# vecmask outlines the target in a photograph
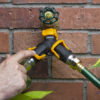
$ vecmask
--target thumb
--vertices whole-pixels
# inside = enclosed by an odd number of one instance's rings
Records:
[[[21,51],[17,53],[10,58],[14,61],[15,61],[19,62],[28,57],[31,57],[35,55],[35,51],[28,50],[25,50]]]

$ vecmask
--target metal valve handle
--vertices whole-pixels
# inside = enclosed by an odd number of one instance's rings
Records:
[[[40,19],[42,23],[47,24],[52,24],[58,21],[59,13],[60,12],[57,12],[55,8],[51,7],[53,8],[45,7],[44,9],[40,9],[40,14],[39,19]]]

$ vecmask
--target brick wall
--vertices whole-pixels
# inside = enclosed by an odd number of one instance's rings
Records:
[[[95,63],[100,56],[100,0],[0,0],[0,57],[4,56],[9,53],[12,54],[21,50],[23,50],[36,45],[43,40],[41,34],[40,26],[40,22],[38,18],[39,14],[39,13],[38,9],[42,7],[48,6],[52,6],[56,8],[60,13],[59,22],[59,28],[58,32],[59,38],[64,40],[70,49],[74,52],[76,56],[80,58],[83,64],[87,67],[88,67]],[[55,93],[48,96],[44,99],[42,100],[100,100],[100,91],[79,73],[69,68],[70,67],[57,59],[58,58],[52,57],[47,57],[47,58],[35,65],[35,66],[29,73],[30,77],[33,79],[33,83],[31,87],[30,86],[30,90],[51,90],[56,91]],[[99,79],[100,77],[100,68],[96,68],[91,70]]]

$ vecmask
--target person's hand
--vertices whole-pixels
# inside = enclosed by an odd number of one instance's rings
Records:
[[[34,56],[35,52],[34,51],[24,50],[26,51],[21,51],[16,54],[12,56],[8,56],[7,59],[0,64],[0,100],[5,100],[15,96],[19,93],[23,91],[23,90],[26,86],[27,76],[27,72],[25,68],[20,64],[19,63],[25,58],[32,56]]]

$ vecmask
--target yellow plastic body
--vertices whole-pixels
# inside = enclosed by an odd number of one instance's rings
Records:
[[[40,56],[37,54],[34,55],[34,56],[37,60],[41,60],[45,58],[46,56],[46,54],[44,54]]]
[[[34,55],[34,56],[37,60],[41,60],[45,58],[46,56],[46,54],[44,54],[40,56],[37,54]],[[37,47],[31,47],[33,48],[29,48],[28,50],[33,50]]]
[[[51,50],[58,59],[60,59],[60,57],[54,49],[57,48],[55,47],[62,43],[63,47],[64,46],[68,51],[69,49],[63,40],[58,40],[58,37],[56,29],[50,28],[49,29],[43,30],[42,33],[43,37],[49,36],[52,35],[50,36],[55,36],[56,37],[56,41],[57,39],[58,41],[54,43],[54,44],[51,48]],[[35,54],[34,57],[38,60],[44,59],[46,56],[46,54],[44,54],[40,56],[37,54]],[[31,47],[33,48],[29,48],[29,50],[33,50],[37,47]]]
[[[59,53],[58,55],[57,52],[53,49],[57,48],[55,47],[62,43],[63,47],[64,46],[68,51],[69,49],[63,40],[59,40],[55,43],[54,44],[51,49],[51,50],[58,59],[60,59]]]
[[[33,48],[28,48],[28,50],[33,50],[37,47],[31,47]]]
[[[56,40],[58,40],[58,37],[56,29],[50,28],[49,29],[43,30],[42,33],[43,37],[50,36],[51,35],[56,37]]]

